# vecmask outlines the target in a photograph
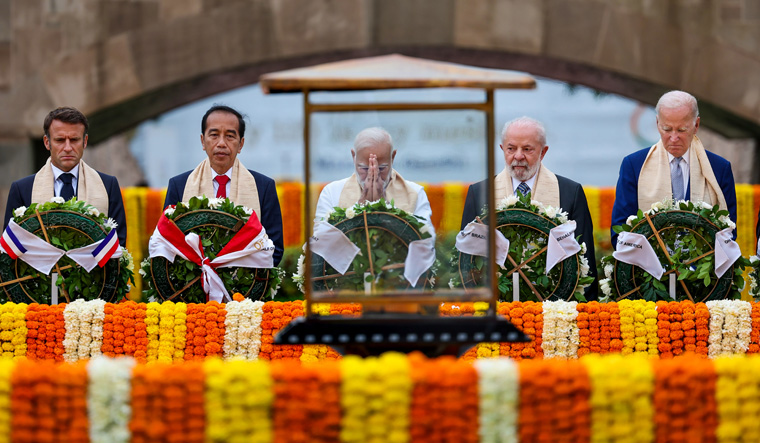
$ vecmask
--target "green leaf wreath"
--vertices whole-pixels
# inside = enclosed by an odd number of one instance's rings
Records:
[[[432,233],[421,217],[411,214],[396,207],[393,201],[380,200],[356,205],[345,209],[336,206],[328,216],[326,221],[344,231],[347,236],[360,250],[346,274],[341,275],[318,255],[314,254],[312,260],[312,276],[315,280],[315,290],[347,290],[361,292],[365,292],[365,283],[370,283],[376,291],[387,291],[409,289],[410,285],[404,276],[404,264],[408,250],[408,244],[413,241],[432,237]],[[437,262],[421,277],[415,288],[432,288]],[[304,292],[304,263],[305,257],[302,253],[298,261],[297,271],[292,277],[302,292]],[[368,222],[366,230],[363,220],[366,214]]]
[[[730,220],[728,211],[703,202],[665,200],[653,204],[647,212],[641,210],[627,219],[626,224],[612,227],[615,232],[632,232],[644,235],[648,238],[665,270],[662,278],[658,280],[639,267],[621,262],[610,256],[602,257],[599,275],[606,276],[599,282],[603,297],[599,301],[612,301],[624,298],[640,298],[651,301],[670,300],[669,285],[670,274],[677,274],[676,301],[691,300],[698,302],[717,299],[732,299],[739,298],[744,285],[742,274],[745,267],[750,265],[750,261],[741,256],[722,277],[718,278],[715,273],[714,246],[716,233],[726,228],[735,228],[735,224]],[[665,250],[661,247],[659,237],[665,246]]]
[[[13,220],[23,228],[45,240],[45,233],[51,244],[66,251],[86,246],[105,238],[106,234],[117,227],[117,223],[93,206],[75,198],[65,201],[60,197],[54,197],[48,202],[32,204],[28,207],[15,208],[13,212]],[[61,270],[55,283],[59,288],[59,302],[78,299],[90,300],[100,298],[110,302],[120,301],[130,291],[130,283],[134,284],[132,255],[123,247],[121,258],[109,260],[104,268],[96,267],[90,272],[82,268],[67,256],[61,258],[52,272]],[[51,300],[51,277],[40,273],[20,259],[14,260],[5,254],[0,254],[0,284],[4,284],[0,296],[0,301],[33,302],[49,304]]]
[[[539,252],[547,246],[549,230],[568,221],[567,213],[562,210],[531,199],[531,193],[524,195],[509,195],[496,204],[496,227],[509,241],[508,259],[504,266],[497,269],[498,287],[501,300],[509,301],[513,299],[513,270],[516,264],[526,263],[519,268],[543,299],[567,299],[574,298],[579,301],[585,301],[584,291],[593,281],[593,277],[589,276],[589,264],[584,255],[586,251],[585,242],[579,242],[582,250],[574,256],[566,259],[546,274],[546,252]],[[450,288],[463,287],[467,288],[483,285],[486,280],[486,258],[462,253],[454,248],[451,260],[452,267],[459,270],[459,274],[449,281]],[[519,288],[521,301],[539,301],[539,298],[521,276]],[[484,205],[480,218],[484,223],[488,223],[488,212]]]
[[[748,276],[749,284],[749,293],[753,300],[757,302],[760,301],[760,258],[758,255],[754,255],[749,258],[748,263],[748,268],[749,272]]]
[[[250,208],[234,204],[229,198],[220,199],[198,196],[169,208],[164,212],[169,219],[174,220],[184,233],[195,232],[201,239],[205,256],[212,261],[254,212]],[[147,284],[143,295],[152,301],[171,300],[192,303],[206,303],[206,295],[199,280],[202,274],[201,267],[177,255],[173,263],[163,257],[147,258],[142,262],[139,272]],[[258,299],[273,298],[279,288],[284,271],[277,267],[269,269],[260,269],[240,267],[221,267],[216,269],[230,295],[239,292],[247,298]]]

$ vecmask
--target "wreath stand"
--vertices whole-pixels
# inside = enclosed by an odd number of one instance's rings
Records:
[[[498,289],[495,284],[495,263],[488,264],[489,287],[434,292],[414,289],[385,291],[377,296],[368,297],[362,293],[349,296],[337,296],[327,291],[315,291],[313,287],[310,249],[307,242],[305,266],[305,296],[308,307],[306,317],[293,321],[275,337],[275,344],[327,344],[347,354],[373,355],[392,350],[403,352],[420,351],[430,357],[446,354],[459,355],[476,343],[486,341],[529,341],[528,337],[503,318],[497,316]],[[304,120],[304,178],[306,189],[310,189],[310,145],[311,115],[315,112],[456,110],[473,110],[485,113],[486,132],[486,168],[484,173],[488,183],[487,200],[493,202],[494,140],[494,89],[528,89],[536,87],[532,76],[505,71],[476,69],[466,66],[392,54],[385,56],[329,63],[309,68],[290,70],[267,74],[260,78],[260,84],[265,93],[282,92],[299,92],[303,94]],[[478,89],[485,91],[485,101],[459,103],[311,103],[309,95],[311,91],[334,91],[425,88],[453,87]],[[359,303],[365,306],[389,307],[402,305],[413,306],[437,306],[442,302],[470,302],[487,301],[490,307],[486,316],[465,318],[429,316],[416,313],[369,312],[360,318],[320,317],[311,312],[311,303]],[[310,191],[304,194],[304,223],[307,239],[311,232],[311,218]],[[490,235],[489,258],[495,253],[494,235]]]

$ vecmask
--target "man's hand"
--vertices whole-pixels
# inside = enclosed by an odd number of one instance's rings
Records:
[[[376,155],[370,153],[369,160],[369,167],[360,198],[358,203],[363,203],[369,201],[375,201],[385,197],[385,189],[383,181],[380,176],[378,164]]]

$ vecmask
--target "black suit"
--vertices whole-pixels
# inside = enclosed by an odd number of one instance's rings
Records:
[[[258,194],[261,213],[260,222],[265,229],[268,236],[274,243],[275,249],[273,256],[274,266],[278,265],[282,257],[284,249],[281,211],[277,195],[275,181],[264,175],[249,169],[255,180]],[[182,200],[187,180],[192,171],[188,171],[170,179],[167,190],[164,208],[170,205],[175,205]]]
[[[589,300],[597,300],[598,287],[594,246],[593,224],[588,207],[584,191],[580,184],[564,177],[557,175],[559,187],[561,208],[568,213],[568,219],[576,222],[576,234],[580,235],[579,242],[585,242],[587,249],[585,256],[588,261],[590,269],[588,274],[596,280],[585,290],[585,297]],[[467,195],[463,210],[461,230],[478,216],[485,203],[485,197],[487,182],[481,181],[470,186]]]
[[[118,225],[117,230],[120,245],[125,247],[127,230],[124,207],[120,188],[117,179],[113,176],[98,172],[108,195],[109,201],[109,207],[107,216],[115,220]],[[4,230],[12,218],[14,209],[23,206],[27,206],[31,205],[32,190],[36,174],[34,174],[13,182],[10,189],[7,201],[4,222]],[[55,197],[51,194],[50,198]]]

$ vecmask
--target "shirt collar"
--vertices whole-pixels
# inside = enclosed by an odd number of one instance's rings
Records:
[[[532,177],[525,181],[525,182],[529,187],[531,191],[532,193],[534,189],[534,185],[536,181],[537,173],[532,176]],[[513,190],[517,190],[517,189],[519,185],[522,181],[513,177],[511,177],[512,180]]]
[[[231,173],[233,168],[231,167],[223,174],[217,174],[213,177],[215,177],[219,175],[224,175],[231,179],[232,178]]]
[[[58,180],[60,176],[61,175],[66,172],[58,168],[54,165],[51,162],[51,166],[54,174],[55,179]],[[73,175],[75,179],[78,179],[78,175],[79,165],[78,163],[76,166],[72,168],[69,172]]]
[[[681,157],[687,167],[689,166],[690,154],[690,149],[688,149],[682,157]],[[673,163],[671,162],[676,158],[669,151],[668,153],[669,163]]]

